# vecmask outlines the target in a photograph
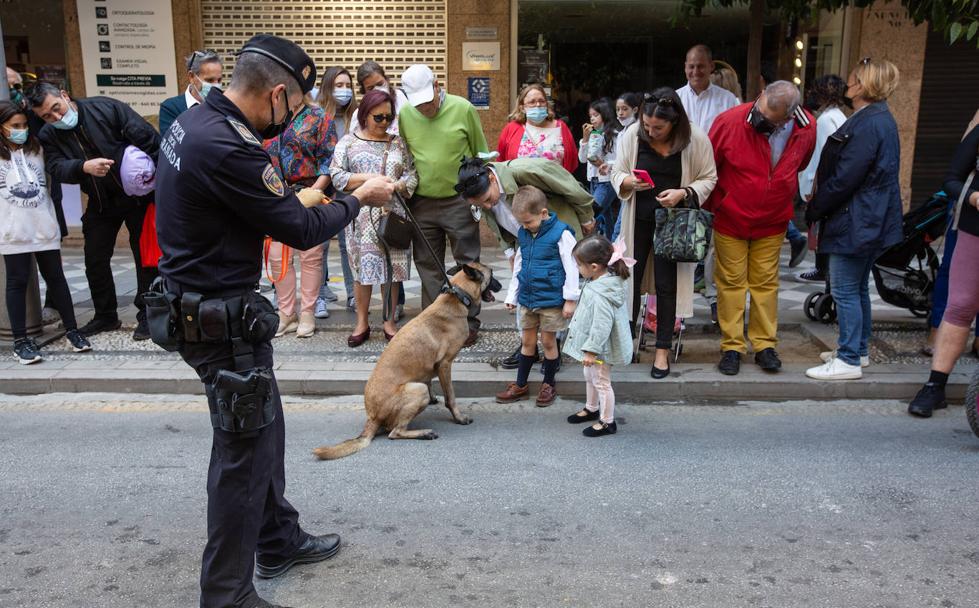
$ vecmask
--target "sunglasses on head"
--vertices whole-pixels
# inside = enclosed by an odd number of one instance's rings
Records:
[[[391,122],[394,118],[394,114],[373,114],[371,116],[374,121],[379,124],[386,122]]]

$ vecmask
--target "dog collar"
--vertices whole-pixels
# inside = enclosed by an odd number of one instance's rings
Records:
[[[473,303],[472,297],[467,293],[457,286],[454,286],[450,284],[443,284],[440,293],[448,293],[453,295],[463,303],[467,308],[467,309],[472,307]]]

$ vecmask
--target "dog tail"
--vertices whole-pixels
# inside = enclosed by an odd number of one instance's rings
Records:
[[[319,460],[333,460],[345,457],[360,451],[367,447],[370,443],[380,427],[378,423],[369,418],[366,423],[361,435],[356,438],[344,441],[334,446],[322,446],[314,449],[313,453]]]

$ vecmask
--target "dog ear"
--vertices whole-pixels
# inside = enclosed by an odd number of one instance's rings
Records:
[[[479,270],[470,266],[468,265],[463,265],[462,269],[465,273],[467,277],[475,282],[481,283],[483,277],[483,273]]]

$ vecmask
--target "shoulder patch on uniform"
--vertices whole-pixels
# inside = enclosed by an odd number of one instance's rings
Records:
[[[226,119],[236,133],[246,142],[257,146],[261,146],[261,142],[257,139],[249,128],[243,123],[230,117],[226,117]]]
[[[285,187],[283,182],[276,169],[269,162],[264,170],[262,174],[262,178],[265,185],[269,191],[278,196],[284,196],[285,192]]]

